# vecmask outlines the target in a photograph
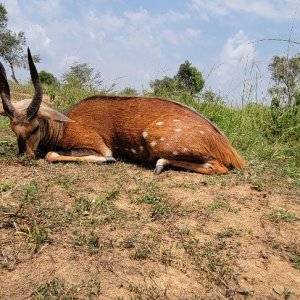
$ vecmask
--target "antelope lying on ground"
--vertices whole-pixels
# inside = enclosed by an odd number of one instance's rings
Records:
[[[36,153],[44,153],[48,162],[77,161],[83,161],[97,163],[116,161],[114,157],[127,157],[134,161],[156,163],[155,173],[160,174],[165,166],[169,165],[205,174],[226,174],[230,168],[242,168],[245,164],[243,160],[236,152],[227,139],[216,126],[193,110],[178,103],[158,98],[105,96],[95,96],[85,99],[61,113],[42,101],[42,90],[37,71],[28,48],[28,57],[31,77],[35,90],[34,98],[12,103],[10,99],[10,91],[3,65],[0,62],[0,89],[3,107],[0,106],[0,113],[10,117],[10,126],[17,136],[18,142],[19,154],[25,154],[30,157],[34,157]]]

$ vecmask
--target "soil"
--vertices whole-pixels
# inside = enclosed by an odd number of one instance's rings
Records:
[[[158,176],[154,175],[151,168],[120,161],[110,165],[62,164],[51,165],[42,160],[32,162],[4,154],[0,157],[0,299],[182,299],[300,299],[300,203],[299,190],[292,180],[280,180],[272,173],[261,173],[250,168],[223,176],[208,176],[176,170],[167,170]],[[43,239],[42,228],[48,233]]]

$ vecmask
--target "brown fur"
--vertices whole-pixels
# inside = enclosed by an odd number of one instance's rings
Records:
[[[147,162],[152,162],[161,157],[168,159],[199,162],[203,163],[208,160],[214,159],[227,167],[241,168],[245,166],[243,159],[238,155],[225,136],[209,121],[194,111],[178,103],[158,98],[134,97],[95,96],[84,100],[70,108],[66,111],[66,115],[76,122],[66,124],[61,140],[61,147],[69,149],[78,148],[90,149],[104,156],[110,155],[110,149],[113,156],[124,156],[136,161]],[[147,136],[142,135],[146,132]]]

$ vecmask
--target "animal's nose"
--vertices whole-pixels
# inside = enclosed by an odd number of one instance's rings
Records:
[[[26,141],[22,138],[18,138],[18,143],[19,155],[23,155],[25,153],[26,147]]]

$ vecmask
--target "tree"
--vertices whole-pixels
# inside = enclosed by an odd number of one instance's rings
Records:
[[[90,67],[87,63],[79,63],[75,62],[74,64],[70,66],[69,70],[64,75],[63,73],[62,79],[65,84],[68,84],[77,85],[85,89],[97,89],[102,85],[103,81],[101,77],[101,73],[99,72],[95,72],[94,68]]]
[[[269,65],[269,69],[271,73],[271,77],[274,82],[274,84],[268,91],[272,99],[271,104],[271,113],[272,123],[270,127],[272,133],[276,135],[291,131],[298,139],[300,135],[299,119],[300,103],[300,53],[290,58],[285,56],[281,57],[275,55]]]
[[[26,44],[26,40],[24,32],[15,33],[7,28],[7,20],[8,22],[6,7],[2,4],[0,4],[0,56],[3,60],[7,62],[10,68],[12,73],[12,77],[17,84],[18,81],[15,75],[14,67],[27,68],[27,58],[24,54],[23,48]],[[40,61],[39,55],[35,55],[33,58],[36,63]]]
[[[56,77],[54,75],[43,70],[42,69],[39,73],[39,77],[40,81],[42,84],[51,85],[55,86],[58,85],[58,81]]]
[[[151,81],[150,82],[150,87],[153,91],[154,94],[158,96],[170,97],[175,94],[178,89],[176,80],[173,78],[166,76],[162,79],[158,79]]]
[[[187,60],[186,59],[185,63],[181,64],[177,73],[175,77],[174,77],[178,82],[182,89],[188,92],[192,95],[198,94],[203,89],[205,81],[204,80],[200,71],[198,71],[196,67],[192,66],[192,64]]]
[[[130,87],[126,87],[121,91],[120,90],[119,95],[126,96],[136,96],[138,95],[138,91],[135,89]]]
[[[186,59],[185,63],[181,64],[177,73],[174,77],[165,76],[163,79],[157,79],[150,82],[150,87],[152,88],[154,95],[166,96],[170,97],[182,94],[187,94],[193,97],[200,92],[203,88],[205,82],[200,71],[199,71]]]
[[[283,56],[284,57],[274,56],[272,59],[272,61],[269,65],[269,69],[271,73],[271,77],[274,82],[274,86],[269,89],[269,93],[274,101],[274,104],[278,103],[278,105],[287,106],[292,106],[297,104],[297,99],[299,99],[300,89],[300,54],[296,54],[296,55],[290,58]]]

